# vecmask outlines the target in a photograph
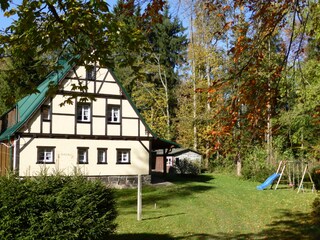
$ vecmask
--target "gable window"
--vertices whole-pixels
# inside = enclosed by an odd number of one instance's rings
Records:
[[[86,147],[79,147],[78,150],[78,164],[87,164],[88,162],[88,148]]]
[[[44,121],[50,121],[51,119],[51,110],[50,105],[43,105],[41,109],[41,114],[43,122]]]
[[[95,72],[95,67],[93,66],[87,66],[86,71],[86,79],[91,80],[95,80],[96,77]]]
[[[130,164],[130,149],[117,149],[117,164]]]
[[[105,148],[98,148],[97,157],[98,157],[97,162],[99,164],[107,164],[107,149]]]
[[[38,152],[37,157],[37,163],[41,163],[52,164],[54,163],[54,151],[55,147],[37,147]]]
[[[90,104],[84,103],[79,103],[77,106],[77,121],[80,122],[90,122],[91,112],[91,108]]]
[[[120,106],[118,105],[108,105],[107,118],[108,116],[108,123],[120,123]]]

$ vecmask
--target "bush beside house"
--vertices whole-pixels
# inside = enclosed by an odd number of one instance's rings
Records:
[[[314,201],[312,205],[312,213],[311,211],[312,221],[313,223],[319,230],[320,226],[320,199],[318,196]]]
[[[193,161],[189,159],[185,158],[186,159],[180,159],[175,162],[175,166],[174,167],[175,173],[182,174],[198,175],[201,171],[201,165],[200,161]]]
[[[319,166],[315,166],[312,170],[311,173],[312,179],[315,185],[316,190],[320,190],[320,165],[317,165]]]
[[[0,178],[0,238],[5,239],[104,239],[114,233],[116,226],[114,222],[117,215],[115,205],[113,191],[99,181],[91,181],[81,176],[41,176],[34,178],[17,178],[15,175],[5,176]]]

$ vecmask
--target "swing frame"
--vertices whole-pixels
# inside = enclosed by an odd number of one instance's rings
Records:
[[[306,173],[308,173],[308,175],[312,184],[312,192],[315,192],[315,185],[313,181],[309,170],[309,166],[308,162],[304,161],[280,161],[278,166],[277,173],[281,172],[274,190],[276,190],[277,189],[285,170],[287,166],[287,164],[291,164],[289,166],[289,171],[290,171],[290,166],[293,164],[299,164],[300,166],[300,170],[303,170],[301,175],[301,179],[299,179],[300,174],[299,176],[298,174],[298,178],[299,186],[297,192],[298,194],[302,189],[304,192],[303,185],[303,184]],[[293,165],[292,168],[293,181],[295,181],[295,170],[294,166],[296,165]],[[292,184],[291,180],[291,176],[290,172],[289,172],[288,177],[291,186],[292,185],[293,185],[294,188],[294,183]]]

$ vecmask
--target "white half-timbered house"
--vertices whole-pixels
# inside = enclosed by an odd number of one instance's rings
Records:
[[[44,171],[49,174],[57,172],[68,174],[80,171],[84,176],[103,178],[110,182],[124,184],[135,180],[137,175],[143,175],[146,182],[150,180],[151,169],[154,164],[155,156],[154,152],[159,149],[168,150],[178,144],[157,137],[146,124],[123,87],[111,72],[106,68],[96,65],[89,68],[82,66],[74,66],[68,61],[60,62],[61,68],[57,71],[52,72],[38,88],[39,92],[28,96],[19,101],[12,109],[1,117],[0,124],[0,174],[4,175],[8,170],[17,172],[19,176],[35,176]],[[67,99],[80,90],[76,86],[84,87],[84,93],[72,100],[72,104],[60,105]],[[47,94],[49,88],[52,84],[58,87],[54,94]],[[88,97],[89,101],[81,101],[81,97]]]

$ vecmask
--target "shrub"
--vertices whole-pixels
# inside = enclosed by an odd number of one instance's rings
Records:
[[[197,161],[195,162],[188,159],[180,159],[175,162],[175,172],[179,174],[187,174],[196,175],[200,173],[201,169],[200,163]]]
[[[320,190],[320,166],[316,166],[312,169],[311,176],[313,181],[315,185],[316,190]]]
[[[81,176],[43,176],[32,178],[26,178],[20,179],[12,175],[0,178],[0,239],[104,239],[109,236],[115,231],[116,225],[114,221],[116,217],[115,203],[112,189],[107,188],[101,181],[90,181]]]
[[[315,226],[319,228],[320,226],[320,199],[318,196],[314,201],[312,206],[312,210],[311,214],[313,223]]]
[[[245,156],[245,158],[243,162],[242,172],[242,177],[245,179],[262,182],[275,171],[274,167],[269,165],[266,161],[267,157],[267,153],[266,152],[263,148],[257,148],[259,147],[255,148]]]
[[[234,154],[227,154],[226,156],[222,156],[214,155],[209,159],[209,171],[212,172],[225,172],[230,173],[234,172],[235,167],[234,162],[234,158],[235,158]]]

